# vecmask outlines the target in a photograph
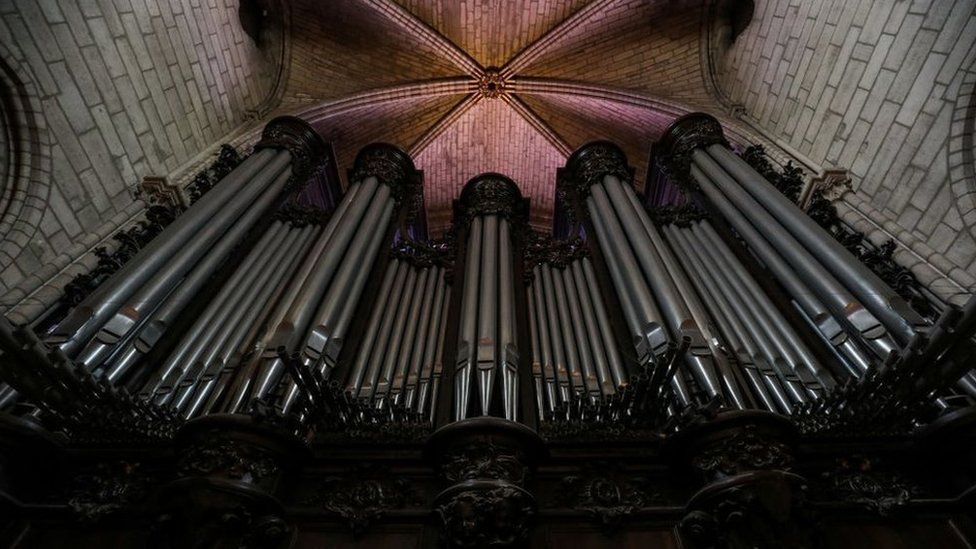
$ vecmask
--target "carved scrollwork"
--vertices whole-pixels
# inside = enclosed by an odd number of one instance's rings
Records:
[[[607,175],[613,175],[629,185],[632,181],[632,170],[628,165],[626,156],[619,147],[609,141],[596,141],[582,146],[573,153],[567,161],[566,168],[557,181],[557,191],[565,204],[574,204],[585,199],[589,194],[591,186],[602,181],[603,177]],[[574,211],[575,218],[581,217]]]
[[[375,143],[365,147],[357,154],[353,168],[349,175],[349,181],[361,181],[369,177],[376,177],[381,183],[390,187],[393,197],[401,207],[406,206],[408,210],[408,217],[414,216],[418,213],[417,208],[422,208],[422,182],[411,158],[404,152],[395,146],[383,143]]]
[[[910,501],[920,490],[918,486],[892,471],[877,467],[876,463],[870,459],[862,456],[855,456],[850,458],[838,459],[834,468],[821,474],[821,481],[817,491],[818,497],[831,500],[852,503],[883,516],[887,516]]]
[[[119,462],[98,463],[93,470],[75,477],[68,505],[77,516],[85,521],[96,521],[129,507],[140,504],[148,495],[153,478],[141,470],[140,463]]]
[[[506,218],[514,225],[513,229],[518,230],[526,224],[528,209],[527,204],[514,181],[500,174],[494,173],[487,173],[476,176],[466,183],[456,204],[455,223],[461,226],[467,226],[474,217],[486,215],[496,215]]]
[[[387,472],[366,467],[362,467],[342,476],[330,476],[323,479],[316,488],[315,493],[306,503],[318,506],[342,517],[356,536],[365,532],[372,522],[381,518],[390,510],[422,505],[421,498],[412,485],[405,478],[391,478]]]
[[[178,470],[184,476],[218,475],[250,482],[265,479],[278,473],[279,468],[276,462],[269,454],[258,448],[233,439],[221,437],[216,432],[212,436],[205,437],[188,449],[179,463]]]
[[[527,477],[529,471],[518,451],[513,449],[499,446],[489,443],[475,443],[455,448],[445,454],[442,464],[442,473],[445,478],[452,482],[481,479],[502,480],[516,484],[522,484]]]
[[[500,547],[513,546],[526,538],[535,513],[534,500],[528,493],[518,487],[507,485],[501,485],[485,490],[466,490],[453,495],[437,506],[436,511],[442,522],[444,538],[451,547],[469,548]]]
[[[661,152],[660,160],[662,169],[674,183],[687,187],[692,187],[690,172],[691,157],[695,149],[715,144],[728,145],[720,123],[712,116],[702,113],[691,113],[676,120],[669,128],[662,138],[658,145]]]
[[[650,487],[648,479],[637,476],[627,475],[607,463],[589,467],[582,475],[572,475],[562,478],[557,505],[567,505],[575,509],[587,512],[599,521],[604,528],[614,527],[622,520],[654,502],[662,501],[661,495]]]
[[[765,178],[784,195],[795,203],[799,202],[800,194],[803,187],[803,171],[799,168],[788,162],[781,172],[775,169],[769,159],[764,147],[760,145],[753,145],[748,147],[741,153],[740,157],[756,171]]]
[[[548,237],[532,231],[527,231],[528,235],[525,241],[523,260],[523,276],[527,284],[533,277],[532,271],[535,266],[546,263],[558,269],[564,269],[575,261],[584,257],[589,257],[589,252],[584,242],[580,237],[562,240],[554,240]]]
[[[707,214],[692,203],[688,203],[680,206],[660,206],[649,209],[648,212],[651,218],[659,225],[673,225],[684,228],[689,227],[696,223],[708,218]]]
[[[746,425],[742,430],[712,446],[695,456],[692,461],[693,467],[705,473],[730,476],[749,471],[778,469],[789,470],[794,461],[788,445],[770,439],[760,434],[754,425]]]
[[[255,145],[255,149],[268,148],[282,148],[288,150],[291,155],[292,165],[292,172],[296,181],[303,182],[310,176],[317,165],[324,161],[329,161],[326,157],[328,149],[321,137],[308,123],[299,118],[291,116],[282,116],[274,119],[267,124],[263,130],[261,140]]]

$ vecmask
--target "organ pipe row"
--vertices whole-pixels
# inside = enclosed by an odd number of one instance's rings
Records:
[[[262,409],[287,420],[291,432],[308,434],[314,427],[406,422],[433,426],[490,415],[515,422],[620,421],[657,428],[691,410],[712,406],[793,415],[832,408],[851,380],[866,384],[903,361],[958,356],[955,333],[973,323],[976,306],[953,312],[945,322],[929,327],[905,302],[728,148],[714,119],[701,115],[678,121],[662,141],[670,176],[682,183],[691,205],[680,214],[646,210],[635,195],[624,153],[604,141],[577,150],[559,174],[560,201],[571,212],[570,240],[548,241],[527,229],[528,205],[511,179],[488,173],[469,180],[455,206],[454,224],[444,244],[412,241],[420,195],[419,175],[406,155],[388,145],[373,145],[360,152],[343,199],[331,215],[290,217],[279,208],[323,148],[312,130],[293,118],[271,123],[256,151],[37,342],[30,332],[0,322],[6,400],[37,404],[31,415],[41,419],[68,407],[71,389],[88,388],[93,402],[120,398],[142,410],[164,411],[179,422],[216,414],[248,415]],[[901,398],[934,392],[941,379],[962,368],[953,363],[913,384],[896,376]],[[11,361],[44,361],[42,368],[10,366]]]

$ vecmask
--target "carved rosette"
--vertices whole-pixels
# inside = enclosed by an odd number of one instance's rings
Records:
[[[407,207],[408,219],[415,219],[422,207],[422,181],[420,173],[416,169],[410,156],[396,146],[384,143],[373,143],[360,150],[356,157],[353,169],[349,172],[348,181],[361,181],[369,177],[376,177],[381,183],[390,187],[393,196],[399,207]]]
[[[596,141],[581,146],[569,158],[564,169],[560,170],[557,179],[557,192],[573,217],[577,219],[585,218],[584,214],[577,210],[590,192],[590,187],[602,181],[603,177],[607,175],[615,176],[627,184],[631,184],[633,179],[633,168],[629,166],[624,152],[616,145],[608,141]]]
[[[279,148],[288,150],[291,154],[292,160],[292,175],[293,181],[304,182],[321,162],[326,161],[327,149],[325,142],[313,127],[303,120],[292,116],[281,116],[270,121],[263,130],[261,140],[254,146],[255,150],[266,148]]]
[[[664,170],[675,183],[693,188],[690,175],[690,167],[692,154],[695,149],[716,144],[722,144],[728,146],[721,125],[718,120],[707,114],[698,112],[688,114],[677,119],[668,129],[658,144],[661,165]]]
[[[508,547],[521,543],[527,538],[536,510],[536,499],[524,486],[533,467],[545,454],[544,444],[535,432],[519,424],[498,418],[480,417],[454,423],[439,429],[428,441],[427,455],[435,462],[442,478],[451,485],[435,498],[435,510],[441,522],[443,537],[449,546],[471,548],[494,547]]]
[[[487,215],[497,215],[508,219],[515,230],[521,230],[525,227],[528,216],[528,203],[522,196],[516,183],[506,176],[495,173],[486,173],[474,177],[466,183],[459,198],[455,204],[455,224],[459,226],[467,226],[475,217]]]
[[[818,500],[837,501],[853,504],[886,517],[901,507],[922,491],[919,487],[894,471],[884,467],[878,467],[877,461],[861,456],[854,456],[850,458],[838,459],[833,469],[823,472],[814,492]]]
[[[789,470],[793,460],[789,447],[782,443],[759,432],[755,425],[747,425],[718,444],[706,448],[692,459],[693,467],[708,476],[731,476],[749,471],[774,469]]]

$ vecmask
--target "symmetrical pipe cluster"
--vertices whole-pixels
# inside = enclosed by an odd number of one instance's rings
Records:
[[[524,202],[515,183],[499,174],[484,174],[468,182],[458,202],[457,215],[466,234],[465,260],[458,329],[458,339],[454,380],[454,396],[453,417],[458,421],[471,416],[497,414],[515,422],[519,415],[519,385],[514,283],[515,236],[512,225],[524,225]]]
[[[442,362],[444,331],[451,294],[444,266],[421,260],[405,247],[387,264],[359,350],[353,360],[344,388],[350,397],[382,411],[387,409],[404,410],[418,417],[431,418],[437,401],[443,371]]]
[[[591,260],[579,244],[567,246],[553,246],[542,260],[532,268],[532,277],[527,289],[529,322],[531,334],[533,375],[539,417],[551,417],[581,401],[592,404],[616,394],[619,388],[629,383],[627,367],[618,349],[606,307]]]

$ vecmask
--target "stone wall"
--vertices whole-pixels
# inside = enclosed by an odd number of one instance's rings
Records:
[[[34,110],[19,118],[29,146],[19,168],[24,174],[8,207],[0,208],[0,226],[5,228],[0,245],[0,312],[21,302],[120,226],[137,218],[142,206],[133,191],[145,175],[170,176],[250,121],[253,111],[274,93],[281,56],[270,32],[260,46],[240,29],[236,0],[176,0],[161,2],[137,0],[13,0],[0,3],[0,58],[20,85],[23,102]]]
[[[753,22],[718,59],[718,83],[734,104],[743,105],[746,117],[824,167],[849,168],[858,200],[849,204],[873,216],[883,215],[889,222],[890,234],[906,234],[901,243],[913,247],[913,254],[933,264],[959,286],[971,286],[976,268],[976,183],[973,178],[973,89],[976,79],[976,0],[821,0],[756,0]]]

